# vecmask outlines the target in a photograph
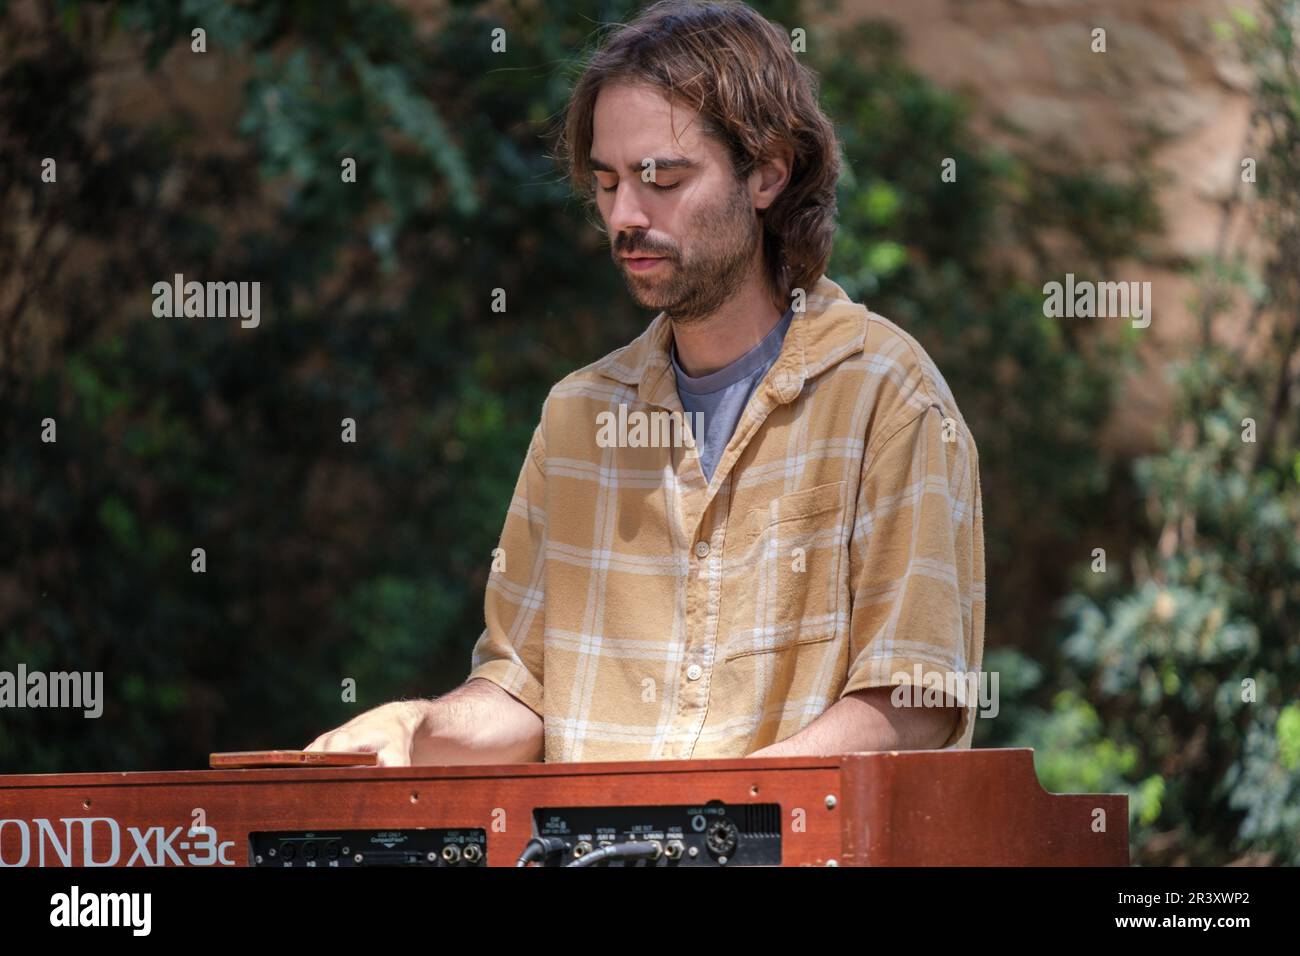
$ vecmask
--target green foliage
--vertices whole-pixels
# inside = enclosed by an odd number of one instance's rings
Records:
[[[636,334],[643,321],[620,298],[617,272],[589,267],[599,247],[544,152],[541,121],[563,107],[565,87],[543,79],[591,26],[572,8],[518,14],[506,57],[489,52],[491,15],[465,4],[441,13],[435,29],[416,30],[410,14],[385,3],[69,3],[4,64],[0,84],[6,150],[0,156],[2,205],[31,214],[0,225],[1,260],[31,282],[24,308],[7,316],[0,343],[20,357],[0,368],[4,465],[0,493],[0,625],[5,661],[105,671],[109,696],[100,725],[70,722],[51,737],[50,715],[18,714],[0,730],[0,768],[87,770],[199,765],[210,749],[298,743],[383,698],[443,691],[463,678],[481,620],[488,559],[547,387],[566,372]],[[217,320],[182,323],[153,319],[146,291],[179,271],[189,278],[262,280],[263,325],[253,334]],[[92,111],[103,76],[124,73],[121,83],[160,108]],[[55,228],[93,246],[97,257],[73,257],[46,236]],[[177,72],[204,97],[209,115],[171,97]],[[60,157],[58,190],[31,176],[46,154]],[[208,30],[207,60],[189,53],[191,28]],[[57,418],[58,444],[39,443],[39,421]],[[339,701],[342,678],[357,679],[357,706]],[[339,441],[344,417],[357,419],[357,444]],[[206,549],[207,573],[190,573],[193,547]],[[492,288],[507,291],[509,311],[489,310]],[[357,159],[357,182],[341,181],[343,157]],[[212,68],[199,82],[183,73],[195,61]]]
[[[1080,570],[1076,590],[1061,604],[1068,631],[1061,645],[1060,682],[1075,704],[1036,724],[1024,722],[1015,741],[1043,747],[1077,730],[1059,764],[1068,775],[1103,747],[1126,757],[1114,766],[1109,786],[1134,794],[1135,842],[1139,862],[1224,863],[1239,856],[1300,864],[1300,709],[1294,701],[1300,684],[1300,473],[1295,468],[1300,410],[1293,360],[1300,340],[1300,264],[1291,253],[1300,237],[1300,186],[1294,144],[1300,134],[1300,79],[1284,65],[1298,56],[1291,27],[1300,11],[1295,0],[1276,0],[1240,23],[1247,57],[1257,71],[1256,112],[1268,134],[1261,143],[1260,227],[1272,250],[1261,275],[1253,276],[1241,255],[1203,268],[1205,314],[1202,338],[1176,370],[1173,422],[1159,451],[1135,463],[1134,473],[1149,522],[1149,539],[1133,554],[1131,578],[1115,567],[1103,576]],[[1208,333],[1212,320],[1234,302],[1231,290],[1273,321],[1253,324],[1254,341],[1229,350]],[[1075,711],[1082,705],[1097,717],[1081,723]]]

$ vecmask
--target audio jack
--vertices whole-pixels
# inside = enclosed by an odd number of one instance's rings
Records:
[[[607,859],[658,859],[663,852],[663,846],[657,842],[641,841],[625,841],[604,846],[564,864],[569,867],[581,867],[590,866]]]

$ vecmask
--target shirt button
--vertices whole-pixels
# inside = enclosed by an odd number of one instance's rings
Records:
[[[702,668],[697,664],[691,664],[688,668],[686,673],[689,680],[698,680],[702,674]]]
[[[710,551],[710,546],[708,542],[704,540],[699,540],[695,546],[695,553],[698,558],[703,558],[707,557]]]

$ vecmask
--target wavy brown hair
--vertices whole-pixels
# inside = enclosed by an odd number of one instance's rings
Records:
[[[819,107],[817,75],[797,60],[786,32],[741,2],[691,2],[687,0],[659,0],[626,25],[619,25],[590,57],[575,84],[558,135],[556,157],[566,168],[574,189],[590,208],[594,199],[593,172],[589,163],[595,102],[603,86],[616,82],[644,83],[662,90],[670,99],[682,101],[698,115],[702,130],[726,146],[736,178],[742,182],[766,158],[788,145],[794,155],[789,181],[773,203],[759,214],[762,225],[764,256],[775,298],[781,309],[788,305],[792,288],[810,289],[829,263],[837,209],[835,188],[842,166],[835,128]]]

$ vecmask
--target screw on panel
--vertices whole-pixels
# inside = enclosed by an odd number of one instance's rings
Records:
[[[828,809],[833,809],[837,804],[837,798],[832,794],[828,794],[825,799],[825,804]]]

